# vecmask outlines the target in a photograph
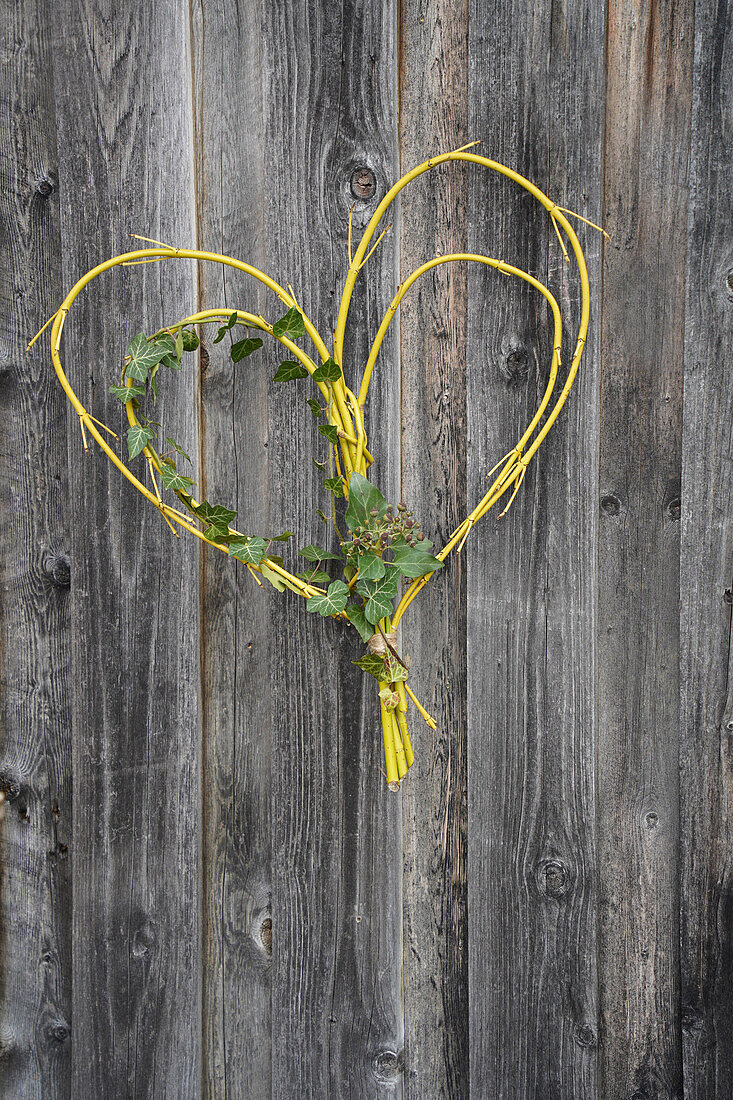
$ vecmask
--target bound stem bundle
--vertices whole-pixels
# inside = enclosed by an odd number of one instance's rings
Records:
[[[349,265],[331,350],[297,302],[290,286],[286,289],[254,267],[228,256],[171,246],[141,237],[151,245],[111,258],[88,272],[71,290],[60,307],[28,346],[51,324],[51,358],[60,383],[78,415],[85,449],[91,436],[121,473],[157,508],[175,535],[180,527],[244,564],[258,584],[267,579],[278,591],[289,590],[308,601],[308,610],[351,623],[367,644],[367,653],[357,664],[377,679],[387,782],[396,791],[414,760],[407,719],[409,699],[432,729],[436,726],[409,686],[409,663],[399,651],[396,632],[406,609],[455,548],[459,552],[476,522],[510,492],[502,514],[506,514],[524,479],[526,470],[564,405],[578,369],[588,329],[589,287],[583,251],[564,211],[520,174],[471,150],[477,142],[426,161],[402,177],[381,200],[352,256],[349,214]],[[486,476],[495,475],[486,493],[436,554],[407,505],[390,506],[367,474],[375,460],[367,447],[366,412],[368,391],[376,359],[390,323],[403,298],[418,278],[440,264],[460,262],[485,264],[503,275],[522,279],[545,297],[553,318],[554,334],[547,386],[535,415],[510,452]],[[230,347],[235,363],[258,353],[265,335],[288,353],[275,374],[276,383],[310,377],[319,396],[307,400],[327,445],[327,463],[316,462],[331,498],[331,517],[339,539],[339,553],[311,545],[299,550],[311,568],[292,573],[272,545],[290,540],[291,532],[269,535],[242,533],[233,525],[237,514],[224,506],[194,497],[194,480],[182,471],[191,460],[181,445],[168,435],[161,444],[162,428],[143,413],[143,401],[156,397],[165,370],[181,369],[184,354],[198,349],[202,327],[214,324],[218,329],[214,342],[245,332]],[[561,390],[554,392],[561,367],[562,326],[559,307],[552,293],[533,276],[502,261],[479,254],[459,253],[435,257],[410,274],[399,287],[380,324],[358,387],[350,388],[343,375],[344,335],[355,279],[387,231],[375,238],[385,213],[402,189],[417,177],[449,162],[468,162],[499,172],[526,190],[547,210],[568,264],[567,240],[577,263],[581,289],[581,315],[575,347]],[[59,353],[64,322],[77,296],[95,278],[113,267],[182,259],[205,260],[236,268],[264,284],[281,303],[286,313],[272,323],[262,315],[229,308],[199,311],[165,326],[149,337],[141,333],[130,342],[113,395],[125,405],[128,422],[128,461],[145,460],[151,484],[146,486],[100,433],[116,434],[86,411],[64,373]],[[343,561],[343,579],[332,579],[322,566],[333,559]],[[336,503],[344,497],[346,533],[338,528]],[[297,341],[307,337],[315,350],[309,354]],[[173,506],[162,492],[176,496],[179,506]],[[408,582],[400,597],[402,578]]]

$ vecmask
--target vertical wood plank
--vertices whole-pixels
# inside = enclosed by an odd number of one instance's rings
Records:
[[[47,3],[30,2],[2,4],[0,49],[3,71],[0,135],[3,159],[0,217],[4,259],[0,281],[0,310],[3,339],[0,361],[0,404],[3,422],[0,462],[0,701],[1,712],[0,787],[9,801],[0,828],[0,857],[2,864],[1,950],[0,1089],[5,1096],[58,1098],[69,1095],[71,1059],[71,880],[68,856],[71,827],[71,748],[69,707],[69,570],[65,456],[55,443],[64,436],[66,403],[51,372],[45,340],[25,355],[27,341],[58,304],[60,288],[58,272],[59,231],[55,120]]]
[[[75,790],[73,839],[73,989],[74,1055],[72,1095],[198,1097],[200,1089],[200,773],[198,544],[174,538],[161,519],[99,453],[83,454],[76,415],[68,415],[73,634],[73,735]],[[188,5],[124,6],[91,2],[63,5],[56,14],[55,71],[61,195],[64,287],[68,287],[95,263],[128,247],[130,230],[183,243],[193,239],[194,219]],[[108,392],[130,338],[196,306],[196,272],[189,260],[117,270],[92,286],[67,321],[63,360],[83,402],[101,419],[124,432],[124,413]],[[190,368],[174,379],[166,378],[157,409],[167,431],[196,453],[196,378]]]
[[[466,878],[465,574],[460,557],[454,557],[411,606],[402,629],[403,645],[411,657],[415,691],[439,723],[434,733],[411,711],[411,722],[416,761],[403,789],[406,1082],[409,1097],[459,1097],[468,1095],[468,1004]],[[466,264],[441,266],[419,280],[400,308],[402,399],[402,495],[438,548],[443,545],[466,514],[466,407],[465,402]],[[400,167],[403,173],[433,154],[456,148],[468,142],[467,6],[461,1],[401,4],[400,14]],[[401,195],[401,279],[435,254],[466,251],[469,168],[448,165],[411,183]]]
[[[733,551],[731,437],[733,406],[730,366],[733,355],[733,275],[731,179],[733,160],[730,137],[733,120],[733,14],[728,4],[696,7],[685,329],[685,361],[682,469],[681,587],[681,977],[684,1095],[692,1100],[720,1100],[733,1094],[733,958],[731,865],[733,776],[733,655],[731,649],[731,606],[733,602]]]
[[[601,401],[599,611],[599,747],[600,999],[604,1042],[601,1050],[600,1083],[603,1096],[678,1097],[682,1087],[679,988],[678,800],[680,455],[685,252],[692,29],[690,4],[631,3],[621,0],[608,6],[604,222],[613,239],[604,256]]]
[[[597,1022],[594,799],[596,527],[589,505],[597,485],[598,411],[598,323],[596,319],[575,389],[505,519],[492,512],[468,542],[469,976],[471,1094],[504,1097],[596,1097]],[[600,205],[604,17],[601,5],[529,6],[509,3],[488,11],[471,5],[470,68],[471,136],[482,137],[487,154],[516,168],[559,202],[597,221]],[[486,471],[513,445],[537,405],[549,370],[551,331],[545,304],[526,289],[493,279],[483,271],[469,271],[468,319],[469,503],[480,498]],[[567,325],[564,358],[569,363],[579,312],[579,286],[566,271],[547,217],[527,194],[485,173],[472,180],[470,248],[513,262],[549,284],[562,301]],[[601,249],[597,238],[583,232],[592,281],[598,287]]]
[[[271,597],[273,763],[272,768],[273,1096],[399,1096],[402,1059],[399,800],[389,793],[379,771],[381,736],[374,689],[350,663],[364,648],[352,630],[310,614],[296,598]],[[355,200],[355,239],[396,171],[395,5],[299,3],[267,4],[263,11],[267,117],[265,135],[267,189],[265,231],[268,271],[281,282],[291,281],[299,301],[329,343],[346,268],[347,211]],[[314,512],[328,502],[310,456],[326,454],[300,387],[272,387],[270,397],[271,522],[273,530],[294,529],[298,547],[329,537]],[[394,238],[385,240],[361,274],[347,332],[344,370],[348,381],[357,379],[396,282]],[[371,449],[378,459],[370,474],[388,497],[398,491],[399,388],[394,337],[384,347],[366,414]]]
[[[203,554],[202,639],[204,759],[204,945],[203,996],[204,1090],[206,1097],[271,1095],[270,735],[269,677],[271,632],[268,597],[258,591],[249,573],[225,555],[206,549]],[[222,6],[198,2],[193,5],[194,95],[199,248],[235,256],[264,268],[264,170],[261,42],[259,5],[236,2]],[[270,485],[267,458],[267,359],[262,353],[234,368],[227,343],[212,344],[216,329],[205,325],[201,367],[201,442],[205,498],[238,510],[237,529],[252,533],[268,533]],[[272,302],[254,280],[213,264],[200,265],[201,308],[238,307],[255,313],[271,311]]]

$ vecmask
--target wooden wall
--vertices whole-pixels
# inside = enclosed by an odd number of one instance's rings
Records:
[[[0,366],[0,786],[8,800],[0,830],[0,1093],[15,1100],[136,1097],[619,1100],[728,1100],[733,1094],[733,430],[733,12],[723,0],[494,0],[391,0],[362,2],[1,0]],[[83,455],[76,417],[55,381],[45,336],[26,356],[26,342],[85,270],[130,246],[129,232],[245,258],[292,287],[322,332],[331,332],[346,267],[347,211],[360,231],[391,181],[420,160],[478,137],[485,153],[525,173],[560,204],[606,226],[612,241],[581,225],[592,286],[591,330],[576,388],[507,518],[489,517],[407,614],[403,629],[417,690],[439,720],[437,731],[416,730],[417,764],[399,797],[384,789],[374,689],[351,664],[361,645],[295,600],[257,589],[246,571],[192,541],[178,541],[100,454]],[[536,406],[546,375],[551,334],[537,298],[488,271],[442,266],[413,289],[381,354],[367,416],[379,487],[410,502],[437,543],[449,535]],[[200,485],[238,510],[244,528],[294,529],[300,544],[319,540],[316,426],[299,402],[275,401],[268,370],[232,366],[226,352],[209,344],[163,399],[165,421],[196,455]],[[565,308],[569,349],[580,302],[545,215],[507,182],[467,165],[429,174],[407,191],[353,301],[345,367],[354,378],[399,279],[434,253],[470,249],[498,256],[547,280]],[[81,397],[101,420],[122,422],[107,389],[127,339],[200,307],[269,308],[262,289],[244,276],[186,262],[115,270],[81,299],[65,332],[65,364]]]

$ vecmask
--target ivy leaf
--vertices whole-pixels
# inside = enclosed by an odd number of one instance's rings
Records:
[[[386,570],[386,566],[384,562],[377,554],[372,551],[367,551],[359,555],[358,560],[358,571],[359,577],[363,580],[380,580],[385,574]]]
[[[183,351],[190,352],[197,350],[200,344],[199,336],[193,330],[187,329],[183,329],[181,332],[183,343]]]
[[[354,531],[357,527],[366,526],[372,521],[371,510],[376,508],[379,519],[383,518],[387,509],[387,503],[379,490],[357,471],[351,474],[349,486],[349,502],[345,517],[345,521],[350,531]]]
[[[271,541],[280,542],[285,542],[292,538],[294,533],[289,531],[286,531],[276,536],[272,537]]]
[[[361,577],[357,582],[357,591],[366,599],[364,610],[367,621],[375,625],[392,611],[392,602],[397,593],[399,582],[399,573],[394,569],[389,571],[381,578],[374,581],[365,580]]]
[[[160,367],[160,363],[156,363],[151,370],[149,380],[152,393],[153,393],[154,403],[157,403],[158,390],[157,381],[157,375]]]
[[[148,342],[144,334],[140,333],[134,337],[128,346],[127,351],[128,361],[126,365],[126,375],[136,381],[146,383],[149,370],[159,362],[165,353],[158,347],[157,342]]]
[[[176,343],[170,334],[166,333],[156,337],[155,342],[156,346],[162,353],[160,361],[162,365],[170,369],[180,370],[181,366],[176,353]]]
[[[273,325],[272,332],[274,336],[278,338],[287,335],[293,338],[298,338],[304,336],[306,331],[304,321],[302,315],[296,307],[292,307],[286,314]]]
[[[129,458],[133,459],[142,451],[149,441],[153,438],[155,433],[149,428],[138,425],[132,425],[127,432]]]
[[[368,643],[374,632],[373,628],[366,619],[364,609],[356,604],[349,604],[346,609],[347,614],[349,619],[358,631],[364,642]]]
[[[161,475],[161,479],[165,488],[170,490],[188,492],[191,486],[195,484],[193,479],[184,475],[180,474],[169,459],[162,464]]]
[[[330,492],[331,492],[337,497],[343,497],[344,495],[343,479],[341,476],[325,479],[324,484],[325,488]]]
[[[309,398],[307,402],[314,416],[319,420],[324,414],[325,410],[321,406],[318,400],[314,398]]]
[[[408,669],[403,666],[391,653],[387,653],[384,659],[385,672],[387,680],[391,683],[399,681],[406,681],[408,678]]]
[[[231,348],[231,357],[234,363],[237,363],[250,355],[256,350],[263,346],[263,341],[258,338],[247,338],[233,344]]]
[[[298,553],[309,561],[318,562],[325,560],[343,560],[342,555],[323,550],[312,544],[300,549]]]
[[[410,578],[416,578],[434,572],[443,567],[443,562],[431,554],[432,544],[428,539],[420,541],[414,549],[403,539],[395,539],[392,545],[394,556],[394,566],[403,575]]]
[[[145,388],[140,386],[133,386],[129,387],[112,385],[109,392],[125,404],[133,399],[141,397],[145,395]]]
[[[221,542],[226,543],[237,537],[230,531],[228,526],[220,525],[215,525],[205,529],[203,533],[205,538],[211,541]]]
[[[322,510],[318,509],[317,508],[316,513],[323,523],[326,524],[328,523],[328,518]]]
[[[260,565],[266,551],[267,543],[264,538],[256,537],[250,537],[246,539],[230,542],[228,549],[229,554],[238,560],[251,565]]]
[[[386,678],[384,663],[384,659],[374,654],[366,654],[359,659],[352,662],[355,665],[376,678],[378,680],[384,681]],[[370,633],[369,637],[373,636]],[[368,641],[368,638],[364,640]]]
[[[312,376],[314,381],[336,381],[342,377],[342,371],[332,358],[328,358],[316,368]]]
[[[296,573],[296,576],[310,584],[321,583],[326,583],[330,582],[331,578],[327,573],[321,570],[315,569],[314,570]]]
[[[273,381],[278,382],[290,381],[306,377],[308,376],[308,371],[299,363],[295,361],[284,361],[279,366],[275,376],[273,377]]]
[[[236,517],[237,513],[220,505],[213,506],[206,501],[202,501],[193,510],[198,517],[209,526],[220,525],[218,526],[228,527]]]
[[[327,424],[323,425],[319,425],[318,428],[319,433],[326,437],[332,444],[336,445],[339,439],[338,430],[335,425]]]
[[[312,612],[318,612],[324,617],[337,614],[345,609],[350,592],[348,586],[338,579],[329,584],[328,590],[324,593],[317,593],[309,598],[307,602],[307,611]]]
[[[175,338],[175,345],[176,359],[180,365],[184,348],[182,332],[179,330]]]
[[[325,464],[320,462],[314,458],[312,460],[315,467],[321,471],[326,473],[327,468]]]
[[[176,453],[182,457],[190,463],[192,462],[190,457],[172,437],[165,437],[166,442],[174,449]]]

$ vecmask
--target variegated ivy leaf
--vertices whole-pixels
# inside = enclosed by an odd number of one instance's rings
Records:
[[[157,341],[150,343],[142,332],[134,337],[128,346],[127,351],[128,360],[125,369],[126,375],[134,380],[143,383],[147,381],[149,371],[160,361],[165,353],[158,345]]]
[[[303,580],[307,583],[311,584],[326,583],[330,582],[331,578],[328,574],[321,570],[315,569],[311,571],[300,572],[295,575],[299,578]]]
[[[240,541],[233,541],[229,544],[228,551],[230,555],[247,564],[254,565],[260,565],[265,554],[267,546],[267,542],[264,538],[256,537],[250,537]]]
[[[323,593],[316,593],[308,599],[307,608],[308,612],[317,612],[325,617],[340,613],[346,606],[350,591],[347,585],[339,579],[330,583],[327,591]]]
[[[399,584],[399,573],[393,569],[387,572],[382,578],[374,581],[365,580],[361,578],[357,581],[357,591],[365,598],[365,616],[370,623],[375,625],[392,611],[392,602],[396,596]]]
[[[121,401],[125,404],[134,399],[145,395],[145,387],[141,386],[132,386],[128,387],[111,385],[110,392]]]
[[[129,458],[133,459],[140,453],[155,434],[151,429],[140,425],[133,425],[128,430],[127,434]]]
[[[164,460],[161,465],[161,479],[165,488],[174,491],[182,491],[187,493],[195,483],[192,478],[180,474],[170,460]]]
[[[317,562],[325,560],[343,560],[342,555],[324,550],[310,543],[309,545],[299,550],[299,554],[310,561]]]
[[[359,659],[352,662],[352,663],[378,680],[382,681],[386,681],[386,676],[384,664],[384,659],[375,654],[368,653]]]

